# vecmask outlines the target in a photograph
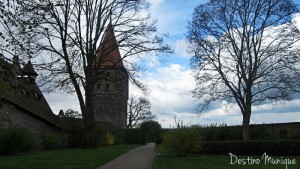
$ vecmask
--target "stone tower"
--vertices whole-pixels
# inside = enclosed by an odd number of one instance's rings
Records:
[[[105,32],[103,40],[99,49],[97,53],[96,58],[95,70],[97,73],[98,78],[93,90],[94,106],[94,116],[96,121],[101,122],[110,122],[115,126],[119,128],[126,128],[127,120],[127,111],[128,89],[128,75],[126,70],[123,64],[114,32],[111,24],[109,24]]]

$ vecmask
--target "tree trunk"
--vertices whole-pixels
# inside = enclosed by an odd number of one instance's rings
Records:
[[[243,140],[246,141],[250,140],[250,131],[249,127],[250,123],[250,114],[246,112],[243,114]]]
[[[84,136],[85,138],[84,146],[88,148],[93,148],[97,146],[96,132],[95,127],[96,129],[96,125],[94,116],[93,97],[93,87],[92,83],[87,84],[85,92],[86,102],[86,103],[83,115],[85,117],[83,117],[85,132]],[[88,83],[88,80],[87,81]]]
[[[94,118],[89,117],[93,112],[92,107],[91,109],[90,107],[86,109],[86,113],[88,117],[83,118],[84,120],[84,127],[85,131],[84,136],[84,147],[89,148],[93,148],[97,147],[96,130],[95,131],[96,126],[95,123]]]
[[[250,140],[250,127],[249,129],[250,124],[250,120],[252,109],[251,111],[252,105],[252,99],[250,94],[248,94],[246,100],[246,107],[244,108],[243,115],[243,140],[246,141]],[[250,91],[249,93],[251,93]]]

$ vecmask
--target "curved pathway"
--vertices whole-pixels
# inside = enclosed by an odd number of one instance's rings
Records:
[[[98,169],[152,169],[152,165],[155,155],[156,155],[155,150],[155,145],[154,143],[150,143],[146,145],[145,146],[139,147],[128,152],[105,164],[104,165],[97,168]]]

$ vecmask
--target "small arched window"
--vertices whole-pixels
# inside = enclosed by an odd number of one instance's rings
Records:
[[[25,89],[21,87],[21,90],[22,94],[26,95],[27,93]]]

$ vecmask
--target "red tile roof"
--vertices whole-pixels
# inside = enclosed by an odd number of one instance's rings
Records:
[[[123,61],[122,63],[122,58],[119,51],[118,46],[114,32],[112,24],[109,24],[105,32],[103,40],[96,55],[96,61],[98,65],[97,67],[100,68],[124,68]]]

